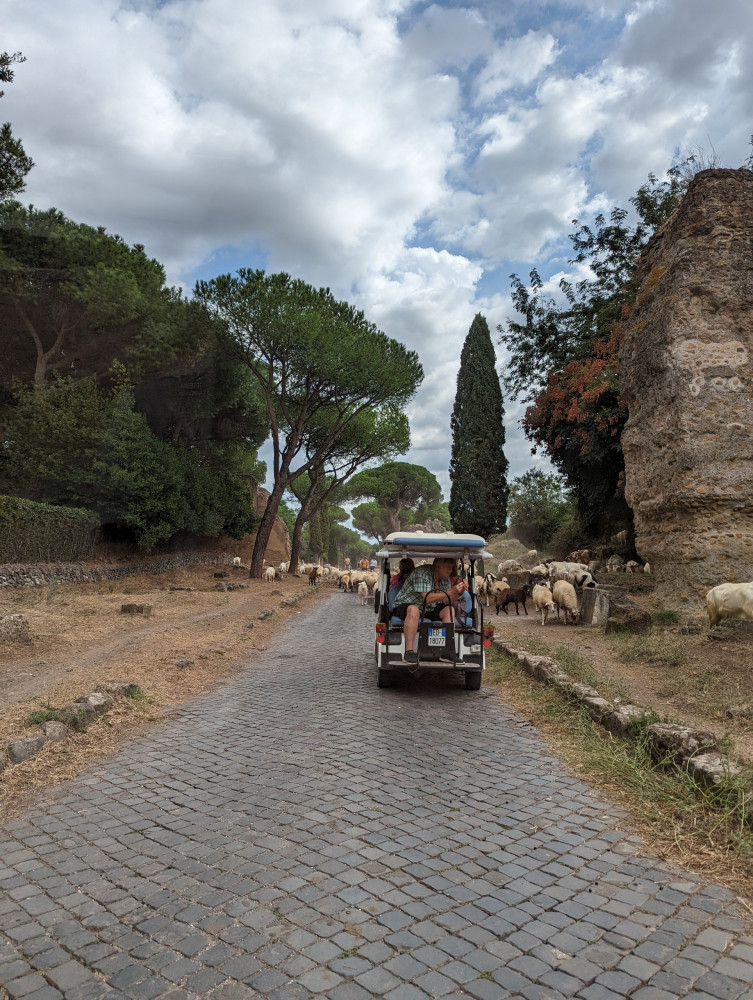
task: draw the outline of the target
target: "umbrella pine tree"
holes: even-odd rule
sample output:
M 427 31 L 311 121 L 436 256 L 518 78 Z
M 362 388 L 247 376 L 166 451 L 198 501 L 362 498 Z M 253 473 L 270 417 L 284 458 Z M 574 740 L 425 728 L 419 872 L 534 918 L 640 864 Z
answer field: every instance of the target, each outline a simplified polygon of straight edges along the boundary
M 449 509 L 454 531 L 476 533 L 486 536 L 505 530 L 508 490 L 507 477 L 508 463 L 503 450 L 505 441 L 503 400 L 493 347 L 487 322 L 481 314 L 476 314 L 462 349 L 455 402 L 451 419 L 452 443 L 450 471 L 451 487 Z

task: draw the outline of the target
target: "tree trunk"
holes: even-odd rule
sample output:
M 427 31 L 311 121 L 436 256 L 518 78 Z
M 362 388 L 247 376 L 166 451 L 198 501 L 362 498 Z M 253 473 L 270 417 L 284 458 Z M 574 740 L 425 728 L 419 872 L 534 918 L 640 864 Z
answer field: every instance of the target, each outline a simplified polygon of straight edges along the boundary
M 284 480 L 280 480 L 274 487 L 269 497 L 257 532 L 250 566 L 249 577 L 253 579 L 261 579 L 263 572 L 264 556 L 272 531 L 279 506 L 286 486 Z
M 290 571 L 296 574 L 300 559 L 301 537 L 304 524 L 304 519 L 299 512 L 294 525 L 291 547 Z

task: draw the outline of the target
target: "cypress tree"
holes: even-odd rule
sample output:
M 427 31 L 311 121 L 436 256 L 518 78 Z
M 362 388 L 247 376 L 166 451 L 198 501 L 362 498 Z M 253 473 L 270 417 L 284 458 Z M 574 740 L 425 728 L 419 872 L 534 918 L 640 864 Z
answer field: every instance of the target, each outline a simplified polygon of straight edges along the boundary
M 508 463 L 503 450 L 505 440 L 503 399 L 494 351 L 487 322 L 481 314 L 476 314 L 462 349 L 455 402 L 451 419 L 452 447 L 450 470 L 451 487 L 449 508 L 453 529 L 459 532 L 480 534 L 485 537 L 505 530 L 508 492 L 507 475 Z

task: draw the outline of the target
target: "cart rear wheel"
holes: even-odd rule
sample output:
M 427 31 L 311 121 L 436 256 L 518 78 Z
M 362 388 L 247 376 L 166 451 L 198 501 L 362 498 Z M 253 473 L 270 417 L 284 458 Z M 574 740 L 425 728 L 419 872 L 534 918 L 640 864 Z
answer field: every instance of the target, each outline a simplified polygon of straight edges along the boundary
M 392 686 L 392 681 L 391 672 L 383 669 L 378 669 L 378 688 L 388 688 Z
M 466 671 L 465 676 L 465 689 L 475 691 L 481 689 L 482 679 L 482 675 L 481 671 Z

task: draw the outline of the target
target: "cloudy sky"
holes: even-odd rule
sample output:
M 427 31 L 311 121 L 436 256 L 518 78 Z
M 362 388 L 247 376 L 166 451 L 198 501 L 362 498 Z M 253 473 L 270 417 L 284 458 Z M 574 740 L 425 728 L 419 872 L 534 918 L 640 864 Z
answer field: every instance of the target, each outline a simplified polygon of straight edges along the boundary
M 246 266 L 283 270 L 356 303 L 382 330 L 418 351 L 427 375 L 410 411 L 413 447 L 406 459 L 430 467 L 449 496 L 449 422 L 462 343 L 475 313 L 485 314 L 493 334 L 511 313 L 509 275 L 536 266 L 553 287 L 568 268 L 570 223 L 627 201 L 651 171 L 661 176 L 682 153 L 700 148 L 728 167 L 746 160 L 753 123 L 753 3 L 749 0 L 438 0 L 4 0 L 2 49 L 26 55 L 0 106 L 35 162 L 23 199 L 40 208 L 55 206 L 77 221 L 100 225 L 145 248 L 165 265 L 170 282 L 191 290 L 195 281 Z M 507 452 L 514 476 L 536 463 L 518 425 L 520 406 L 507 399 Z

